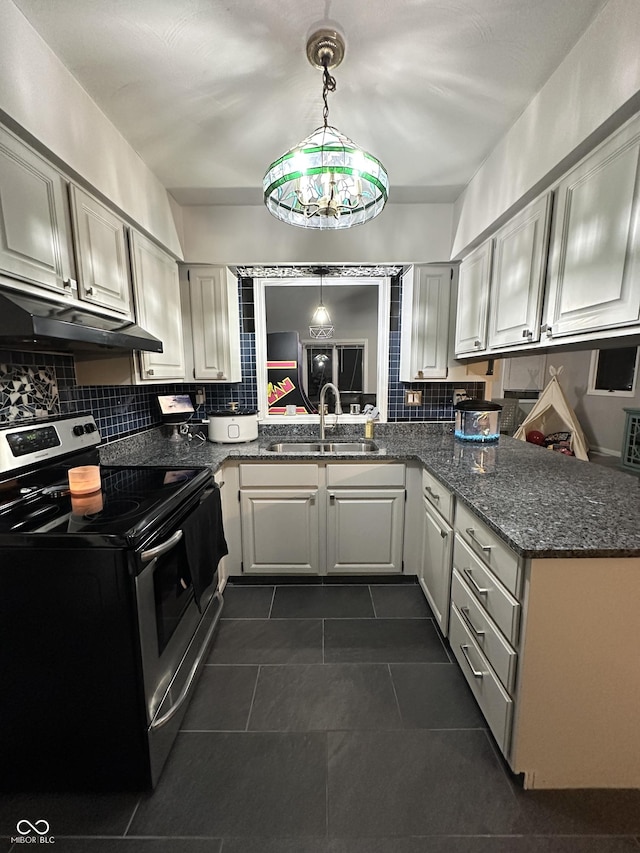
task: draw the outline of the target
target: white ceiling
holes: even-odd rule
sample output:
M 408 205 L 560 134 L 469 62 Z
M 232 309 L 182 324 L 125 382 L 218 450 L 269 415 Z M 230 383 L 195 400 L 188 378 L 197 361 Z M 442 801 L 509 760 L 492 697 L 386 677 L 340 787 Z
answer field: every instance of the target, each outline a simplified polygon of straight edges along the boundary
M 330 122 L 381 160 L 389 172 L 391 201 L 453 201 L 497 142 L 579 38 L 608 0 L 14 0 L 16 5 L 176 199 L 183 204 L 260 203 L 262 178 L 269 164 L 322 123 L 322 74 L 306 61 L 306 38 L 318 25 L 333 21 L 345 35 L 347 48 L 344 63 L 334 71 L 338 91 L 329 96 Z

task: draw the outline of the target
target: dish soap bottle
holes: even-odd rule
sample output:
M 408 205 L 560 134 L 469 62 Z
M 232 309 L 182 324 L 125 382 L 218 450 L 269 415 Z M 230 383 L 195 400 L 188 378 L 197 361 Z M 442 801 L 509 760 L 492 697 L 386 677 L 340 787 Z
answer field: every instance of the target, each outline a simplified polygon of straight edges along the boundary
M 374 439 L 374 422 L 373 418 L 369 416 L 365 423 L 365 430 L 364 435 L 365 439 Z

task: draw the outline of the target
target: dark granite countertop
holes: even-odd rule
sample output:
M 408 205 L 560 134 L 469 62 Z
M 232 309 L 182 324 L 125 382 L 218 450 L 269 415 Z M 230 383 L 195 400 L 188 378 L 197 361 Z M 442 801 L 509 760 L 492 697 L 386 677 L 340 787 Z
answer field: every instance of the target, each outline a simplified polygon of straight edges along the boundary
M 521 556 L 540 558 L 582 557 L 640 557 L 640 479 L 630 474 L 570 457 L 503 436 L 497 444 L 481 445 L 458 441 L 450 433 L 450 425 L 434 424 L 377 424 L 375 441 L 381 451 L 370 454 L 276 454 L 266 448 L 274 441 L 316 438 L 317 432 L 303 426 L 289 428 L 272 426 L 262 429 L 258 440 L 244 444 L 214 444 L 195 439 L 177 444 L 171 443 L 160 428 L 100 447 L 103 464 L 173 465 L 208 466 L 215 472 L 228 460 L 289 461 L 307 459 L 374 461 L 380 459 L 420 462 Z M 361 431 L 356 435 L 339 429 L 338 438 L 362 438 Z

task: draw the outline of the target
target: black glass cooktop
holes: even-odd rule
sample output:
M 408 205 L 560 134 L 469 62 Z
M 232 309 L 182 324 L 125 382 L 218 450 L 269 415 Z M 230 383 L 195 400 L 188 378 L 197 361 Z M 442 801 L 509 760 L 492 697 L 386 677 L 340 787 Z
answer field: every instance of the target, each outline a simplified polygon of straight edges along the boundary
M 0 485 L 0 534 L 5 537 L 14 534 L 88 534 L 97 533 L 103 536 L 134 537 L 142 529 L 159 522 L 176 509 L 194 493 L 201 490 L 211 478 L 209 469 L 199 469 L 156 467 L 122 467 L 100 466 L 101 489 L 91 494 L 83 495 L 71 495 L 68 491 L 68 465 L 54 465 Z

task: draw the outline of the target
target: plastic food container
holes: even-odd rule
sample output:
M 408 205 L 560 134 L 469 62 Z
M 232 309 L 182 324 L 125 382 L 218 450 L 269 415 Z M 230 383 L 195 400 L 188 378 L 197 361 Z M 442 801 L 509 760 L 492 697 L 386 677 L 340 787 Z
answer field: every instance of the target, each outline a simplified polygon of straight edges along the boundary
M 496 403 L 484 400 L 463 400 L 455 405 L 455 437 L 463 441 L 482 442 L 497 442 L 500 435 L 500 419 L 502 407 Z

